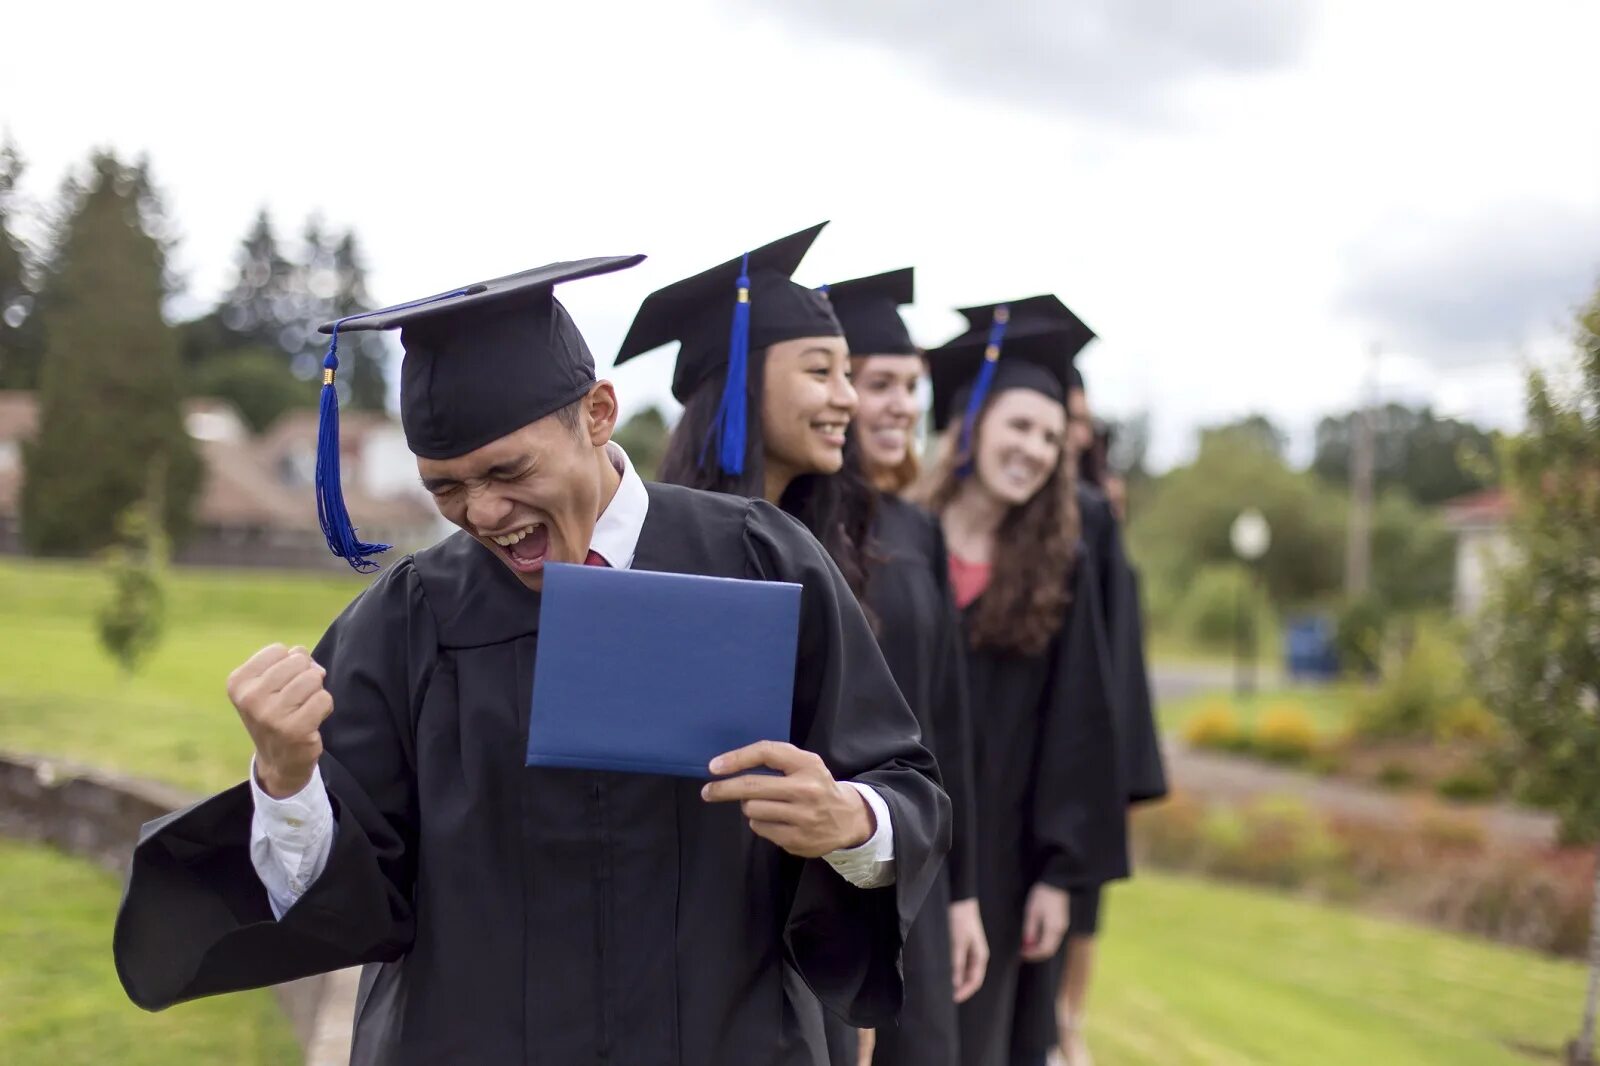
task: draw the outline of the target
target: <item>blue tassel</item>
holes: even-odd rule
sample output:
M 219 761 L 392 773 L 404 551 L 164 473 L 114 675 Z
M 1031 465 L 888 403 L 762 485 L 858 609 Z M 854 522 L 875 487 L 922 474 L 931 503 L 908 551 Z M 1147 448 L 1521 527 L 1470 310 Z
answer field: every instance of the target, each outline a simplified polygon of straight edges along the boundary
M 357 536 L 344 502 L 340 470 L 339 408 L 336 383 L 338 329 L 346 319 L 334 324 L 329 346 L 323 362 L 324 372 L 321 394 L 317 454 L 315 472 L 315 487 L 319 522 L 330 549 L 358 572 L 371 572 L 379 566 L 368 557 L 388 550 L 390 545 L 363 542 Z
M 736 283 L 737 293 L 730 332 L 728 369 L 723 392 L 713 429 L 718 445 L 718 464 L 725 476 L 738 477 L 743 476 L 747 437 L 747 400 L 750 322 L 750 302 L 748 270 L 748 252 L 741 263 L 741 271 Z
M 984 363 L 973 385 L 963 417 L 959 441 L 958 455 L 963 458 L 957 474 L 962 477 L 970 476 L 973 467 L 972 440 L 978 417 L 986 400 L 995 375 L 1009 317 L 1009 307 L 1001 304 L 995 309 L 984 354 Z

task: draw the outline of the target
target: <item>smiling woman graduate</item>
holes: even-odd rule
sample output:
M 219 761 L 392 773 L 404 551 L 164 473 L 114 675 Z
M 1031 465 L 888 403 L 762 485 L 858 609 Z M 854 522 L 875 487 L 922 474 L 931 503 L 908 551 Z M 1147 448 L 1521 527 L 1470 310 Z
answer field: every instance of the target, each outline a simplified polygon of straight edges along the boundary
M 947 844 L 949 804 L 860 609 L 825 553 L 806 532 L 766 503 L 644 483 L 612 442 L 618 403 L 552 286 L 633 265 L 638 257 L 560 263 L 326 326 L 402 330 L 401 422 L 423 478 L 458 533 L 391 566 L 335 621 L 312 654 L 273 645 L 232 675 L 227 690 L 256 747 L 249 781 L 145 827 L 115 931 L 115 963 L 129 997 L 146 1008 L 365 963 L 352 1058 L 356 1064 L 519 1063 L 543 1066 L 611 1062 L 633 1066 L 810 1065 L 823 1061 L 818 1000 L 867 1026 L 892 1017 L 900 1004 L 899 946 Z M 544 565 L 552 561 L 795 583 L 803 586 L 790 743 L 766 742 L 715 759 L 718 782 L 636 774 L 531 768 L 524 765 Z M 358 541 L 338 493 L 336 407 L 325 399 L 318 500 L 333 547 L 356 565 L 381 548 Z M 594 684 L 653 665 L 600 640 L 593 650 Z M 802 977 L 816 998 L 787 986 L 785 970 Z
M 977 892 L 991 955 L 983 987 L 960 1007 L 961 1062 L 966 1066 L 1007 1066 L 1011 1059 L 1018 982 L 1025 963 L 1047 961 L 1057 952 L 1068 923 L 1068 891 L 1125 877 L 1127 869 L 1124 784 L 1116 745 L 1113 688 L 1093 558 L 1081 546 L 1065 393 L 1074 356 L 1093 334 L 1053 295 L 964 310 L 969 331 L 928 354 L 936 427 L 944 431 L 938 460 L 913 495 L 938 515 L 948 548 L 951 584 L 963 615 L 978 822 L 976 837 Z

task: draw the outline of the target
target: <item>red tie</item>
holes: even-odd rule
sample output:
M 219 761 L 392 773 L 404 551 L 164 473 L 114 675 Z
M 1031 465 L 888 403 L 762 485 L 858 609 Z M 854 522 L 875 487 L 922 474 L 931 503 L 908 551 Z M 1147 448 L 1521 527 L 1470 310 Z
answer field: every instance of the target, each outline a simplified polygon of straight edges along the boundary
M 597 566 L 606 567 L 610 565 L 600 554 L 591 549 L 587 554 L 584 565 L 589 566 Z

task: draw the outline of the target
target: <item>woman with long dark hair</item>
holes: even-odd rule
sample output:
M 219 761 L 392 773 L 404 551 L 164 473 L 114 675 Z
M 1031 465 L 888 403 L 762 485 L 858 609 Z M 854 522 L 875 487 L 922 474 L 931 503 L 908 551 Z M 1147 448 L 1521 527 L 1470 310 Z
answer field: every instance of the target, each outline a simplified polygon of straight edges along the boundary
M 959 1062 L 957 1004 L 970 998 L 982 983 L 989 953 L 977 904 L 975 845 L 976 819 L 972 786 L 971 731 L 967 708 L 960 623 L 950 591 L 943 536 L 934 518 L 897 495 L 917 473 L 915 438 L 922 411 L 917 395 L 925 364 L 897 309 L 913 300 L 914 272 L 909 268 L 831 285 L 828 295 L 848 340 L 859 403 L 851 432 L 866 475 L 877 490 L 876 513 L 868 548 L 866 601 L 877 622 L 878 641 L 898 685 L 918 719 L 924 744 L 934 751 L 953 812 L 952 846 L 945 868 L 908 933 L 903 958 L 905 997 L 898 1024 L 875 1032 L 871 1061 L 879 1066 L 955 1066 Z
M 1106 638 L 1100 623 L 1099 582 L 1081 545 L 1074 457 L 1067 440 L 1066 382 L 1072 359 L 1093 334 L 1053 295 L 965 310 L 971 329 L 929 355 L 937 427 L 943 430 L 937 458 L 912 495 L 938 517 L 947 544 L 952 588 L 963 615 L 977 810 L 978 897 L 991 953 L 985 984 L 959 1009 L 962 1066 L 1007 1066 L 1011 1061 L 1019 973 L 1025 964 L 1053 958 L 1068 925 L 1068 891 L 1126 876 L 1125 796 L 1117 757 Z
M 618 357 L 618 363 L 672 340 L 680 341 L 672 388 L 684 410 L 670 436 L 657 475 L 662 482 L 768 500 L 802 522 L 827 551 L 859 599 L 866 587 L 866 544 L 873 513 L 873 492 L 861 475 L 847 430 L 856 405 L 843 333 L 826 296 L 789 279 L 822 227 L 821 223 L 650 295 L 641 307 Z

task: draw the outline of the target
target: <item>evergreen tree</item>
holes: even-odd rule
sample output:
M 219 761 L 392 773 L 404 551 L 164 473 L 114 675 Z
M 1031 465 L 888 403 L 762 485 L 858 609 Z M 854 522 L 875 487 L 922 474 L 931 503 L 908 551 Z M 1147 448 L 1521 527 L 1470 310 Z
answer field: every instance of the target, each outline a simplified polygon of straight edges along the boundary
M 202 369 L 190 383 L 195 394 L 220 395 L 239 405 L 252 425 L 261 429 L 290 406 L 315 403 L 327 338 L 316 331 L 321 323 L 373 308 L 366 291 L 365 268 L 353 233 L 331 233 L 315 214 L 306 221 L 298 256 L 289 256 L 278 242 L 268 212 L 261 211 L 241 244 L 235 281 L 214 312 L 182 327 L 185 364 Z M 339 386 L 342 404 L 381 411 L 386 403 L 388 350 L 385 339 L 369 332 L 341 337 Z
M 383 411 L 387 397 L 387 368 L 389 353 L 384 333 L 370 332 L 352 333 L 340 344 L 341 377 L 349 384 L 348 400 L 353 408 Z M 353 231 L 346 231 L 334 247 L 332 262 L 335 278 L 335 295 L 324 321 L 372 310 L 373 304 L 366 289 L 366 267 Z
M 17 205 L 16 188 L 23 170 L 23 160 L 9 136 L 0 148 L 0 388 L 31 389 L 37 388 L 40 346 L 32 292 L 27 285 L 25 249 L 12 232 Z
M 258 213 L 238 252 L 238 271 L 233 285 L 216 310 L 220 323 L 233 339 L 233 348 L 256 347 L 273 347 L 293 352 L 298 346 L 298 339 L 286 336 L 285 329 L 295 318 L 296 289 L 295 267 L 280 251 L 268 211 L 263 207 Z
M 165 471 L 163 524 L 176 539 L 187 529 L 201 477 L 200 460 L 183 427 L 177 335 L 161 316 L 169 281 L 165 261 L 165 233 L 158 200 L 144 165 L 128 166 L 104 151 L 92 157 L 87 185 L 69 182 L 63 193 L 63 223 L 51 252 L 39 312 L 44 344 L 41 374 L 39 438 L 24 449 L 25 478 L 21 502 L 24 542 L 35 553 L 82 554 L 104 547 L 113 540 L 118 515 L 144 495 L 151 463 Z

